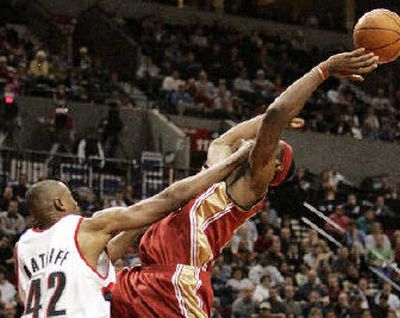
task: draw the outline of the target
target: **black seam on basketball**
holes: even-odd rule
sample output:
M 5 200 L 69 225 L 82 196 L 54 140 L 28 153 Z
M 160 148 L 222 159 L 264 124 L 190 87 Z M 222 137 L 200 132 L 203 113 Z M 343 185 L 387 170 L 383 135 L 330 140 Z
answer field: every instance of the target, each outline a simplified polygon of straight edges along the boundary
M 395 44 L 400 41 L 400 38 L 391 43 L 386 44 L 382 46 L 373 48 L 368 47 L 367 49 L 371 51 L 373 51 L 383 49 L 387 47 L 387 46 L 391 46 L 391 45 Z
M 399 26 L 400 29 L 400 22 L 393 17 L 392 15 L 387 12 L 383 11 L 382 13 L 386 16 L 388 17 L 395 22 L 396 25 Z
M 361 27 L 363 28 L 358 28 L 353 32 L 356 32 L 364 30 L 373 30 L 388 31 L 393 32 L 400 36 L 400 32 L 398 32 L 398 31 L 386 28 L 376 27 Z

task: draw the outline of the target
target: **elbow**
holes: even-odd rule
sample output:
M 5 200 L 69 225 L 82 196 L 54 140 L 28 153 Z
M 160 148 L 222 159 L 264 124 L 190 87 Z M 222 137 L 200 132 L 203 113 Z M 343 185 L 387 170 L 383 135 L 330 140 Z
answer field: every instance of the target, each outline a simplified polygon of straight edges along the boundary
M 285 110 L 288 108 L 281 104 L 274 104 L 267 108 L 264 120 L 267 120 L 276 123 L 282 122 L 283 123 L 287 122 L 290 114 Z

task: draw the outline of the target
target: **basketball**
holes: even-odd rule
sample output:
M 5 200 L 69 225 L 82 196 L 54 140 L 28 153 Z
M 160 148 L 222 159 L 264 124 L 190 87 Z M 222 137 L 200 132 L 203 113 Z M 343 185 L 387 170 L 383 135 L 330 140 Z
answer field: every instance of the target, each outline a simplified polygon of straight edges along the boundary
M 353 34 L 354 45 L 358 48 L 363 47 L 367 50 L 375 53 L 379 58 L 379 63 L 387 63 L 396 60 L 400 53 L 400 17 L 395 13 L 386 9 L 375 9 L 363 15 L 359 20 L 355 26 Z

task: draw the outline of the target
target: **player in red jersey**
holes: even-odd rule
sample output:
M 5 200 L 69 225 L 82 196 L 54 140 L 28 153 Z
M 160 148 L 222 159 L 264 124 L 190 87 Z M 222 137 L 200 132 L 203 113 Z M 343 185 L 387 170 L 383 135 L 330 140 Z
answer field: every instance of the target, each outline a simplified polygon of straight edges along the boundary
M 207 164 L 213 165 L 235 149 L 240 138 L 256 138 L 248 161 L 241 165 L 223 182 L 215 184 L 185 206 L 150 227 L 141 240 L 138 253 L 143 265 L 130 269 L 126 268 L 119 272 L 112 294 L 112 317 L 210 317 L 213 299 L 211 281 L 212 264 L 233 235 L 235 230 L 258 211 L 263 206 L 268 187 L 281 184 L 294 170 L 292 147 L 280 139 L 282 131 L 300 112 L 308 98 L 326 78 L 328 73 L 335 74 L 350 74 L 344 76 L 356 79 L 376 68 L 377 58 L 372 54 L 367 54 L 360 50 L 336 55 L 314 68 L 291 86 L 269 106 L 264 115 L 241 125 L 226 134 L 211 147 Z M 115 239 L 124 244 L 123 235 L 128 239 L 129 235 L 125 233 Z

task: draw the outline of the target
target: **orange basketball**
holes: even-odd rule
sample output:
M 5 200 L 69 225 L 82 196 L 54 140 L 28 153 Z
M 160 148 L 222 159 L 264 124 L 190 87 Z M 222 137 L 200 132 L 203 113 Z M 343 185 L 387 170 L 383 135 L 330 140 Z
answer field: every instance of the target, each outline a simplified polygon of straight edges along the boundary
M 374 52 L 379 58 L 379 63 L 387 63 L 396 60 L 400 54 L 400 17 L 395 13 L 386 9 L 376 9 L 364 14 L 359 20 L 355 26 L 353 34 L 354 45 L 358 48 L 363 46 L 366 50 Z

